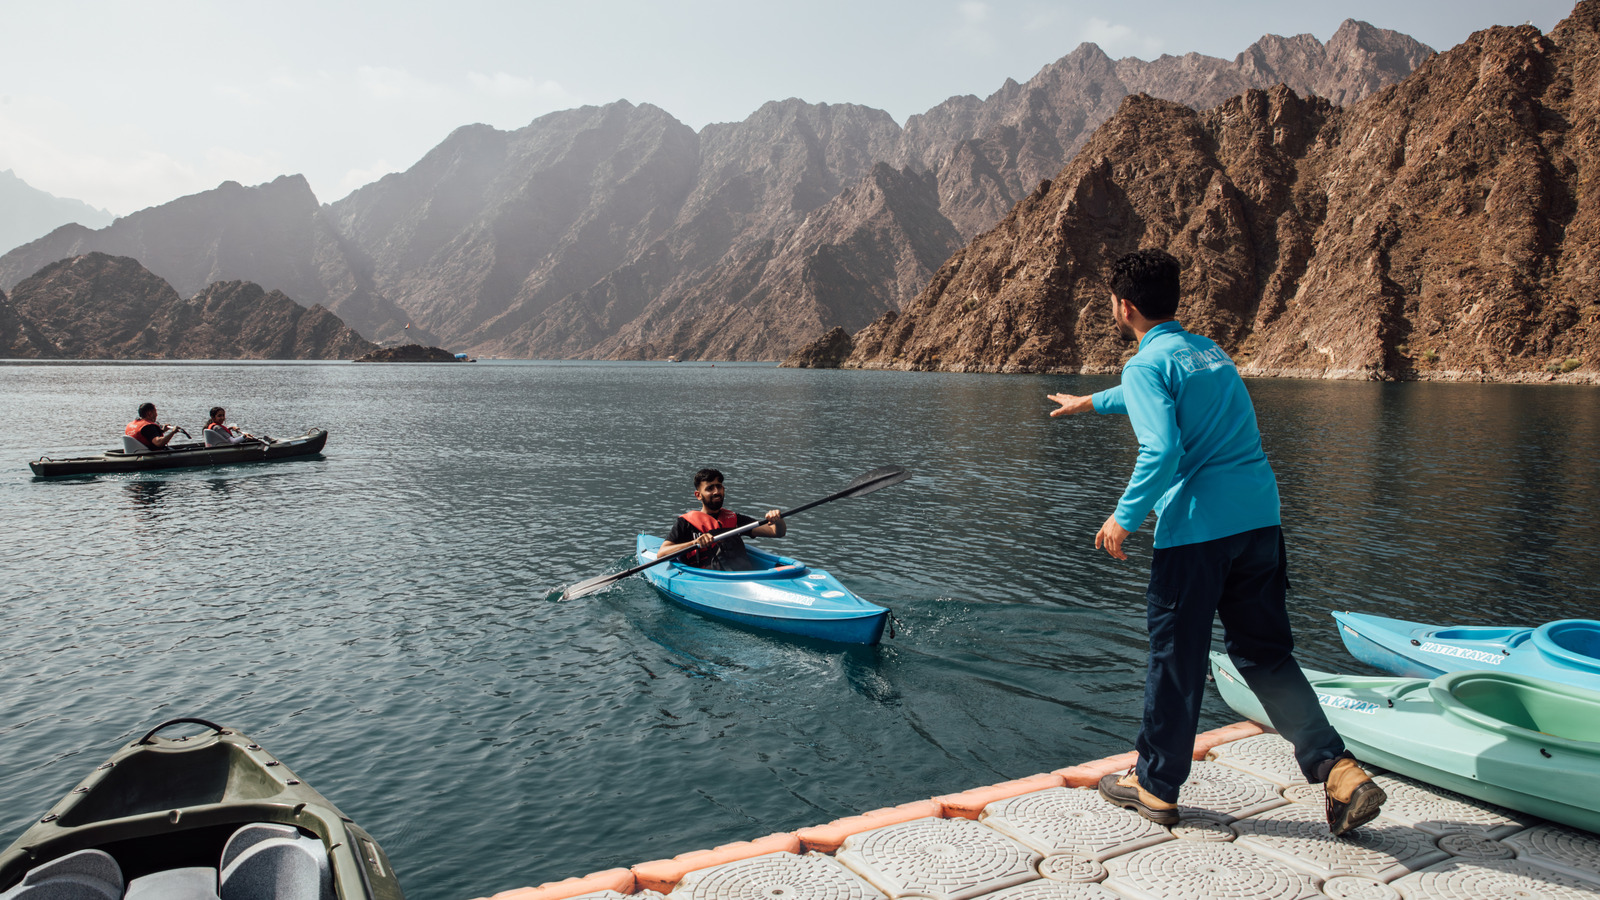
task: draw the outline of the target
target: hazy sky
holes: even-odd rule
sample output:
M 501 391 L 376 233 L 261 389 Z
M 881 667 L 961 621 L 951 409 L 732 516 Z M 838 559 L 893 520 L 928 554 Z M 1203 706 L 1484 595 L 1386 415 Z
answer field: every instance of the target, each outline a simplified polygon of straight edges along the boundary
M 1547 32 L 1573 8 L 1570 0 L 1237 0 L 1228 4 L 1174 0 L 851 0 L 684 2 L 633 0 L 538 0 L 182 2 L 175 0 L 0 0 L 0 164 L 37 188 L 124 214 L 231 180 L 253 185 L 290 172 L 306 175 L 320 200 L 330 203 L 385 173 L 406 169 L 459 125 L 477 122 L 512 130 L 549 111 L 622 99 L 657 105 L 697 130 L 710 122 L 741 121 L 765 101 L 797 96 L 809 102 L 856 103 L 887 110 L 900 123 L 956 94 L 990 95 L 1009 77 L 1022 82 L 1084 41 L 1098 42 L 1112 57 L 1199 53 L 1231 58 L 1263 34 L 1309 33 L 1326 42 L 1346 17 L 1396 29 L 1443 51 L 1483 27 L 1531 22 Z

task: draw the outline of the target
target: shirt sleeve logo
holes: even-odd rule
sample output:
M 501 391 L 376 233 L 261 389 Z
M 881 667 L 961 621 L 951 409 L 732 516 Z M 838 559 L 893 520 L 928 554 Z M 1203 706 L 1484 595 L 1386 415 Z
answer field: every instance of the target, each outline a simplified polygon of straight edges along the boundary
M 1173 357 L 1177 364 L 1187 373 L 1192 374 L 1198 371 L 1219 369 L 1225 367 L 1233 367 L 1234 363 L 1220 347 L 1213 347 L 1206 350 L 1185 349 L 1174 353 Z

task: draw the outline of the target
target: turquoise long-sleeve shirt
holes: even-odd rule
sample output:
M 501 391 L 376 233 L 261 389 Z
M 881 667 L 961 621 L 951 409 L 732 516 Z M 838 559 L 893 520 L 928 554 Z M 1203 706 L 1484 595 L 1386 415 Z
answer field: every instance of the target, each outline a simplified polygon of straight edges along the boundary
M 1157 513 L 1154 547 L 1163 548 L 1197 543 L 1281 523 L 1277 481 L 1264 453 L 1252 402 L 1234 363 L 1212 340 L 1186 331 L 1174 320 L 1156 325 L 1142 337 L 1137 354 L 1124 366 L 1120 385 L 1092 395 L 1093 406 L 1099 414 L 1126 414 L 1140 443 L 1135 467 L 1114 515 L 1119 525 L 1135 532 L 1152 510 Z

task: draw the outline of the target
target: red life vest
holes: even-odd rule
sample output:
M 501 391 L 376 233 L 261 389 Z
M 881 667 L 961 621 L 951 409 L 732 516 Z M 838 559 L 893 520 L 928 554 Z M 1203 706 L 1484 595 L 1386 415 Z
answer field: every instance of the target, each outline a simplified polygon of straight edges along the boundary
M 134 438 L 147 447 L 154 449 L 154 445 L 148 440 L 141 433 L 146 426 L 157 425 L 155 422 L 141 418 L 130 422 L 125 428 L 125 435 Z
M 703 510 L 692 510 L 680 516 L 699 532 L 707 533 L 734 528 L 737 524 L 737 517 L 732 511 L 725 508 L 714 518 Z M 718 544 L 708 548 L 697 548 L 685 554 L 684 559 L 687 566 L 702 567 L 713 560 L 721 552 Z

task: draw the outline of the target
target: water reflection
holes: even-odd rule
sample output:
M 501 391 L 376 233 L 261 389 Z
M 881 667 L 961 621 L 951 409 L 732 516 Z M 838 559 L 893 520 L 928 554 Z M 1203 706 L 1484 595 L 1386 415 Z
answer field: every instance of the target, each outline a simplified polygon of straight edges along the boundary
M 165 512 L 164 497 L 168 491 L 168 484 L 164 479 L 136 479 L 124 483 L 124 491 L 129 506 L 136 514 L 135 519 L 141 521 L 158 521 Z

